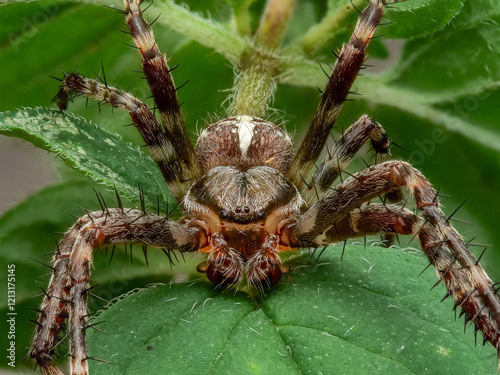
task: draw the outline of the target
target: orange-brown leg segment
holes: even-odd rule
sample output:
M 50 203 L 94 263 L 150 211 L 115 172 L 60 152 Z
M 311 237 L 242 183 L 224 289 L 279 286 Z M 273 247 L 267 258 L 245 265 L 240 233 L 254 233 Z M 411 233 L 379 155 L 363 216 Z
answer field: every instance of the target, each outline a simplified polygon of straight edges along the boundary
M 348 239 L 366 236 L 390 233 L 407 235 L 417 233 L 423 224 L 423 219 L 416 215 L 411 211 L 397 205 L 389 204 L 376 204 L 372 203 L 369 205 L 364 205 L 341 218 L 335 225 L 325 232 L 325 240 L 329 243 L 340 242 Z

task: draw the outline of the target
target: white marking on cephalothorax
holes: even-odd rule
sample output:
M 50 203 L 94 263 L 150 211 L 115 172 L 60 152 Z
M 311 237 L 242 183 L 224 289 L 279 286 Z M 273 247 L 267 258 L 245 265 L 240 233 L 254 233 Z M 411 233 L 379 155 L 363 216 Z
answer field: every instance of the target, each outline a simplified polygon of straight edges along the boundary
M 200 134 L 198 138 L 198 143 L 199 141 L 199 140 L 208 136 L 208 132 L 207 129 L 209 128 L 205 128 Z
M 248 148 L 252 141 L 254 133 L 253 131 L 255 126 L 255 122 L 253 122 L 253 118 L 250 116 L 237 116 L 236 119 L 237 121 L 236 125 L 238 129 L 239 145 L 242 155 L 246 155 Z

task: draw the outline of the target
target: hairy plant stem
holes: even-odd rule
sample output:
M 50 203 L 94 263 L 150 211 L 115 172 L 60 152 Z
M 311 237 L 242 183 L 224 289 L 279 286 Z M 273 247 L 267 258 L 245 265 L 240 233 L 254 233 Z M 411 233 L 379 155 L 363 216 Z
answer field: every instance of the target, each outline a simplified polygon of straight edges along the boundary
M 500 152 L 500 143 L 492 140 L 498 139 L 498 135 L 494 132 L 484 127 L 476 126 L 471 122 L 467 121 L 456 115 L 451 114 L 441 109 L 435 107 L 422 100 L 423 95 L 419 95 L 394 85 L 389 84 L 374 77 L 366 76 L 358 78 L 357 85 L 360 92 L 371 93 L 367 100 L 383 105 L 394 107 L 410 113 L 419 118 L 427 120 L 439 126 L 448 131 L 460 134 L 467 138 L 472 140 L 486 148 Z
M 234 96 L 229 108 L 229 113 L 234 116 L 239 115 L 246 115 L 258 117 L 265 117 L 269 101 L 275 93 L 277 83 L 275 78 L 278 73 L 276 61 L 270 56 L 262 54 L 257 50 L 247 60 L 248 66 L 243 69 L 240 75 L 236 77 L 236 82 L 234 88 Z
M 276 79 L 280 73 L 280 64 L 275 55 L 281 44 L 285 31 L 294 9 L 297 0 L 268 0 L 258 28 L 256 32 L 251 53 L 242 55 L 238 69 L 242 72 L 237 76 L 233 90 L 234 94 L 232 103 L 230 104 L 229 113 L 233 115 L 248 115 L 258 117 L 265 117 L 269 103 L 276 90 L 277 84 Z
M 500 152 L 500 143 L 491 140 L 498 140 L 498 135 L 490 130 L 476 125 L 471 122 L 436 107 L 431 104 L 425 96 L 395 85 L 388 81 L 386 76 L 365 75 L 358 78 L 355 84 L 356 90 L 365 95 L 367 101 L 381 105 L 385 105 L 405 111 L 419 118 L 427 120 L 448 131 L 462 135 L 489 149 Z M 317 70 L 317 63 L 303 58 L 299 59 L 282 59 L 281 68 L 285 73 L 280 77 L 280 83 L 286 83 L 292 85 L 310 87 L 324 87 L 326 80 L 323 72 Z

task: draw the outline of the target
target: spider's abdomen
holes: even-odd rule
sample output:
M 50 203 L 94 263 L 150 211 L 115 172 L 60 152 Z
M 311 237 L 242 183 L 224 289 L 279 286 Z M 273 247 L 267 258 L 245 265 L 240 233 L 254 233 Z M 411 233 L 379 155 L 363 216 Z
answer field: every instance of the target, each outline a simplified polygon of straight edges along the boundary
M 266 166 L 274 168 L 284 174 L 288 171 L 293 154 L 292 143 L 288 135 L 281 129 L 272 123 L 255 117 L 247 116 L 238 116 L 222 120 L 210 126 L 202 132 L 197 142 L 196 149 L 202 168 L 205 172 L 215 167 L 222 166 L 233 166 L 243 171 L 258 166 Z

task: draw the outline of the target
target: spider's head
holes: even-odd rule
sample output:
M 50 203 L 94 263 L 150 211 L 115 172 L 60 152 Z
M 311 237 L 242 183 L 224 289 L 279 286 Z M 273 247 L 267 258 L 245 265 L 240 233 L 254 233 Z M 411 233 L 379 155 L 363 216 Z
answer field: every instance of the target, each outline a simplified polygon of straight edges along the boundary
M 297 189 L 278 169 L 268 166 L 256 166 L 248 167 L 223 165 L 214 167 L 206 171 L 205 175 L 193 184 L 182 203 L 189 219 L 198 222 L 202 221 L 209 240 L 209 246 L 203 250 L 209 253 L 208 261 L 201 264 L 197 269 L 206 273 L 209 279 L 217 285 L 227 284 L 232 285 L 239 284 L 246 277 L 250 286 L 260 289 L 266 285 L 270 286 L 276 284 L 281 277 L 281 262 L 277 252 L 280 246 L 278 236 L 281 224 L 298 214 L 303 203 L 302 198 Z
M 298 213 L 303 201 L 295 186 L 276 169 L 264 166 L 259 166 L 243 171 L 231 166 L 220 166 L 211 169 L 200 179 L 194 183 L 183 201 L 184 208 L 191 216 L 204 221 L 209 226 L 212 233 L 217 233 L 223 231 L 223 227 L 232 227 L 243 231 L 252 229 L 263 230 L 268 233 L 274 233 L 280 221 L 289 216 Z

